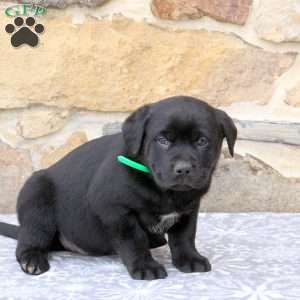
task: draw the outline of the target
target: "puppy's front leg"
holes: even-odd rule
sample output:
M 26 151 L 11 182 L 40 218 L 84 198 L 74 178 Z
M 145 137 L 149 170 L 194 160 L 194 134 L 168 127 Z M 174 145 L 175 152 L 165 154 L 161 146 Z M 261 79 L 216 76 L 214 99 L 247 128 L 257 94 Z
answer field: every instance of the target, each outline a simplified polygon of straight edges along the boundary
M 164 267 L 152 258 L 149 248 L 149 241 L 147 235 L 138 222 L 137 218 L 132 214 L 122 214 L 114 217 L 110 222 L 106 222 L 106 227 L 112 239 L 112 243 L 115 250 L 120 256 L 128 271 L 132 278 L 146 280 L 159 279 L 167 277 L 167 273 Z
M 195 238 L 197 221 L 198 213 L 198 207 L 192 214 L 188 215 L 183 215 L 179 221 L 168 231 L 168 241 L 170 248 L 172 256 L 172 261 L 175 267 L 181 271 L 186 273 L 195 272 L 207 272 L 211 270 L 211 266 L 207 258 L 199 254 L 195 246 Z

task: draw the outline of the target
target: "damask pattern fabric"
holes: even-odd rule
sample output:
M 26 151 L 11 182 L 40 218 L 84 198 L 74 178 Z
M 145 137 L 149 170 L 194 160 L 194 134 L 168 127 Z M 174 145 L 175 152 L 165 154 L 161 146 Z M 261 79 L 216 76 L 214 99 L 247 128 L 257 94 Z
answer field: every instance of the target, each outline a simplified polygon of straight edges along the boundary
M 181 273 L 173 267 L 171 263 L 170 252 L 167 246 L 153 250 L 153 256 L 166 267 L 168 274 L 167 279 L 150 281 L 137 281 L 130 278 L 117 256 L 101 257 L 90 257 L 68 252 L 56 252 L 51 254 L 51 270 L 41 276 L 32 276 L 24 274 L 15 260 L 15 251 L 16 241 L 0 236 L 0 299 L 28 299 L 68 299 L 85 300 L 89 299 L 122 300 L 170 300 L 174 299 L 205 300 L 287 300 L 300 300 L 300 214 L 283 214 L 261 213 L 237 214 L 201 213 L 199 217 L 196 244 L 201 254 L 209 258 L 212 265 L 212 271 L 208 273 L 197 273 L 187 274 Z M 9 215 L 0 215 L 0 221 L 15 222 L 15 216 Z

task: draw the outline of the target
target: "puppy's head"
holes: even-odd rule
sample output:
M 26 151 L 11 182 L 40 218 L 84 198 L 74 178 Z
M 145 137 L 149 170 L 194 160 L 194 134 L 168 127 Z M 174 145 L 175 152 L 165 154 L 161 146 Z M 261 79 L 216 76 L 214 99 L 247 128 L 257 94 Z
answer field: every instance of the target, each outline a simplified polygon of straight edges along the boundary
M 215 109 L 204 102 L 194 98 L 188 97 L 173 97 L 161 101 L 151 105 L 144 106 L 130 115 L 124 123 L 122 128 L 124 140 L 129 154 L 132 158 L 138 157 L 140 161 L 147 165 L 150 169 L 154 180 L 160 188 L 181 191 L 185 191 L 193 189 L 201 189 L 207 187 L 210 182 L 212 174 L 218 160 L 220 153 L 223 139 L 226 138 L 230 153 L 233 157 L 235 143 L 237 135 L 237 130 L 231 118 L 223 111 Z

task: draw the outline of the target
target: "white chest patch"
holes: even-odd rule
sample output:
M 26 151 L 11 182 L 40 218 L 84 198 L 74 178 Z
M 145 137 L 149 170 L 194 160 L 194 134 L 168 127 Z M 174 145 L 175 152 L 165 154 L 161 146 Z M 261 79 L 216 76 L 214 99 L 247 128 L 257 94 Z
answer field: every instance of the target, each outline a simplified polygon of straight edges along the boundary
M 160 217 L 160 221 L 156 224 L 148 228 L 150 232 L 160 234 L 167 232 L 169 228 L 170 228 L 179 220 L 180 216 L 181 215 L 176 212 L 173 212 L 173 213 L 162 215 Z

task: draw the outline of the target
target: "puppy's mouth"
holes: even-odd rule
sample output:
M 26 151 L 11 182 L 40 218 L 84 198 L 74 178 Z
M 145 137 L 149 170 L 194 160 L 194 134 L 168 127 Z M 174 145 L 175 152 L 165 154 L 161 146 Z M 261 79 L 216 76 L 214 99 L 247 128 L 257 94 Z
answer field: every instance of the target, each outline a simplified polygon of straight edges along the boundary
M 157 185 L 164 189 L 172 190 L 177 191 L 188 191 L 194 188 L 187 184 L 185 182 L 175 183 L 168 182 L 162 178 L 162 176 L 161 172 L 155 172 L 155 171 L 151 173 L 154 175 L 154 179 Z
M 185 184 L 175 184 L 176 185 L 172 185 L 170 188 L 171 190 L 178 191 L 188 191 L 194 188 L 190 186 Z

